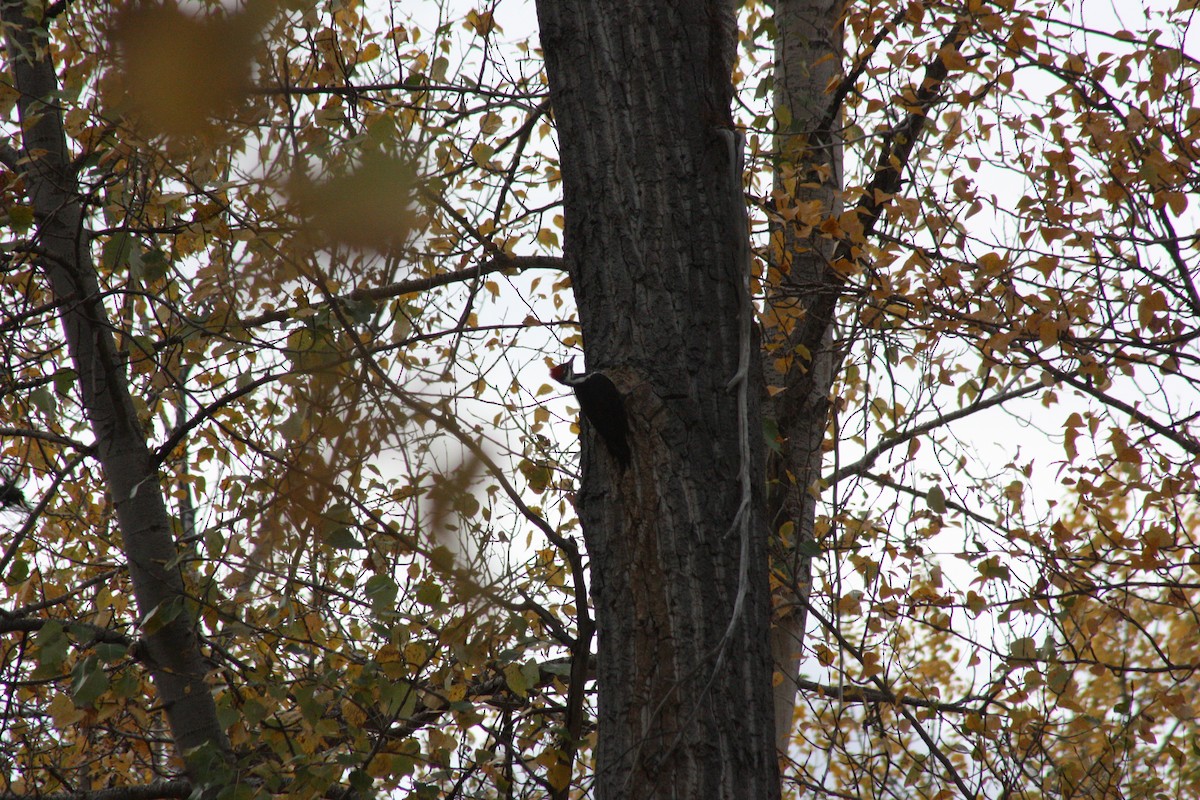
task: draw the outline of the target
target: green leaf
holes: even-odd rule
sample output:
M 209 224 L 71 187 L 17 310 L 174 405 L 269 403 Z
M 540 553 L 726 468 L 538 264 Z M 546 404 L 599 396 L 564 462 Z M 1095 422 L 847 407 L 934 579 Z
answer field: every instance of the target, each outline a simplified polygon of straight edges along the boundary
M 790 108 L 785 104 L 781 104 L 774 109 L 776 118 L 780 130 L 788 130 L 793 120 Z
M 140 273 L 141 280 L 146 283 L 151 283 L 161 279 L 167 274 L 170 265 L 165 255 L 160 250 L 152 249 L 142 253 L 140 257 L 141 268 Z
M 926 492 L 926 502 L 929 508 L 935 513 L 939 514 L 943 514 L 947 511 L 946 500 L 946 496 L 940 486 L 934 485 Z
M 277 430 L 287 439 L 291 441 L 298 439 L 304 434 L 306 427 L 307 413 L 297 411 L 291 415 L 277 426 Z
M 248 725 L 252 727 L 257 725 L 268 716 L 268 708 L 261 702 L 252 698 L 247 698 L 241 709 L 241 713 Z
M 44 414 L 48 416 L 52 416 L 56 408 L 56 402 L 53 395 L 46 386 L 39 386 L 29 394 L 29 400 L 31 404 Z
M 142 696 L 143 688 L 136 673 L 133 670 L 127 669 L 119 672 L 116 678 L 111 685 L 112 691 L 115 696 L 119 698 L 125 699 Z
M 121 231 L 111 235 L 103 246 L 101 256 L 101 263 L 104 268 L 110 271 L 116 271 L 131 266 L 132 255 L 135 249 L 133 239 L 128 232 Z M 138 260 L 140 264 L 140 255 Z
M 528 483 L 530 490 L 537 494 L 542 494 L 547 488 L 553 477 L 551 470 L 545 464 L 536 464 L 528 459 L 524 459 L 518 464 L 518 468 Z
M 444 545 L 440 545 L 430 552 L 429 557 L 434 567 L 441 571 L 447 571 L 453 568 L 455 564 L 455 556 L 454 552 Z
M 440 605 L 442 598 L 442 592 L 441 587 L 436 584 L 429 582 L 424 582 L 419 584 L 416 590 L 416 597 L 417 601 L 425 605 L 433 606 Z
M 74 369 L 65 368 L 56 371 L 53 378 L 53 382 L 56 394 L 61 397 L 69 397 L 77 382 L 78 376 Z
M 504 674 L 507 685 L 517 695 L 522 698 L 526 698 L 528 694 L 528 684 L 524 673 L 521 666 L 517 664 L 508 664 L 504 669 Z
M 109 689 L 109 678 L 99 659 L 94 656 L 89 656 L 76 664 L 72 672 L 72 698 L 77 707 L 93 707 L 97 699 Z
M 362 545 L 348 527 L 338 527 L 326 532 L 325 537 L 325 543 L 329 548 L 337 550 L 348 550 L 359 549 Z
M 379 308 L 378 303 L 368 298 L 357 300 L 349 300 L 344 302 L 344 307 L 352 320 L 360 324 L 369 324 L 376 316 Z
M 398 719 L 406 719 L 411 717 L 415 709 L 416 699 L 417 694 L 413 687 L 407 683 L 400 681 L 389 681 L 381 684 L 379 690 L 385 713 Z
M 157 633 L 164 627 L 178 618 L 183 609 L 182 599 L 177 597 L 159 604 L 142 620 L 141 627 L 144 635 L 151 636 Z
M 1022 637 L 1010 643 L 1009 652 L 1011 658 L 1022 660 L 1032 660 L 1036 658 L 1037 652 L 1036 643 L 1032 637 Z
M 796 551 L 801 555 L 805 557 L 814 558 L 820 557 L 822 553 L 820 545 L 816 542 L 812 540 L 803 540 L 796 544 Z
M 69 640 L 61 623 L 56 620 L 48 620 L 33 637 L 34 656 L 39 664 L 31 676 L 36 680 L 40 680 L 61 675 L 61 668 L 66 658 L 69 645 Z
M 522 666 L 521 670 L 527 686 L 536 686 L 541 679 L 540 667 L 535 659 L 530 659 Z
M 10 225 L 15 231 L 23 233 L 32 227 L 35 218 L 33 208 L 29 206 L 19 205 L 14 205 L 7 208 L 7 214 Z
M 453 503 L 454 509 L 466 518 L 471 518 L 477 515 L 480 509 L 480 504 L 476 497 L 468 491 L 466 491 L 455 496 Z
M 1053 693 L 1057 695 L 1063 694 L 1070 684 L 1071 676 L 1071 672 L 1062 665 L 1056 665 L 1049 671 L 1047 685 Z
M 374 796 L 373 787 L 374 780 L 366 771 L 359 769 L 355 769 L 350 773 L 349 780 L 349 784 L 355 796 L 369 798 Z
M 778 454 L 782 453 L 781 439 L 777 420 L 771 417 L 763 416 L 762 425 L 764 440 L 768 448 Z
M 389 576 L 376 574 L 371 576 L 366 582 L 364 589 L 367 597 L 372 605 L 372 611 L 377 615 L 382 615 L 394 612 L 395 602 L 398 592 L 398 586 Z
M 124 645 L 119 643 L 105 642 L 97 645 L 94 649 L 97 658 L 106 663 L 111 663 L 122 659 L 128 654 L 128 648 Z
M 23 558 L 18 557 L 13 562 L 5 578 L 6 583 L 13 585 L 19 584 L 25 581 L 29 575 L 29 563 Z

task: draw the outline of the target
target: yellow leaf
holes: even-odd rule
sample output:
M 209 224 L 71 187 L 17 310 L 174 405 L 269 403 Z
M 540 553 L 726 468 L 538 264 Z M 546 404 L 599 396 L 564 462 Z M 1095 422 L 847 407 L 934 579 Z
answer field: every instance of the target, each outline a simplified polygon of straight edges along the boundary
M 571 771 L 569 767 L 560 756 L 555 762 L 547 771 L 547 778 L 549 782 L 554 789 L 559 790 L 566 788 L 569 784 L 571 779 Z
M 1031 660 L 1035 658 L 1037 654 L 1037 649 L 1035 641 L 1032 637 L 1022 637 L 1010 643 L 1009 652 L 1011 657 L 1020 660 Z
M 500 115 L 494 112 L 488 112 L 482 119 L 480 125 L 480 129 L 482 133 L 489 135 L 496 133 L 502 125 L 503 119 Z
M 404 650 L 404 655 L 405 659 L 410 665 L 421 666 L 425 664 L 427 660 L 427 653 L 426 648 L 422 645 L 416 642 L 405 645 Z
M 979 258 L 978 265 L 985 273 L 992 274 L 999 272 L 1004 265 L 1003 259 L 995 253 L 989 252 Z
M 485 167 L 489 164 L 491 157 L 495 154 L 495 149 L 491 146 L 481 142 L 472 146 L 470 153 L 472 159 L 477 166 Z
M 491 34 L 494 30 L 499 30 L 499 26 L 495 22 L 493 12 L 480 12 L 473 10 L 468 13 L 465 25 L 477 35 L 485 38 Z
M 1048 687 L 1054 694 L 1059 695 L 1063 694 L 1069 687 L 1071 679 L 1071 672 L 1062 665 L 1056 665 L 1049 670 L 1047 683 Z
M 1073 461 L 1077 457 L 1078 453 L 1076 441 L 1081 432 L 1075 427 L 1067 427 L 1064 433 L 1064 449 L 1069 461 Z
M 375 60 L 381 55 L 381 48 L 377 43 L 371 42 L 366 45 L 358 55 L 358 63 L 366 63 Z
M 358 703 L 352 702 L 344 702 L 341 707 L 342 714 L 351 727 L 356 727 L 360 726 L 366 721 L 367 717 L 366 713 Z
M 1053 320 L 1043 319 L 1040 323 L 1038 328 L 1039 340 L 1044 347 L 1052 347 L 1058 343 L 1059 331 L 1058 326 Z
M 977 616 L 985 610 L 988 604 L 985 598 L 973 590 L 969 590 L 967 595 L 966 602 L 967 607 L 973 615 Z
M 504 669 L 505 680 L 510 689 L 521 698 L 526 698 L 528 693 L 528 686 L 519 664 L 510 663 Z
M 1139 324 L 1144 328 L 1150 327 L 1155 320 L 1157 312 L 1164 311 L 1168 308 L 1165 296 L 1161 291 L 1156 290 L 1144 294 L 1138 305 L 1138 314 Z
M 76 707 L 72 700 L 66 694 L 58 693 L 50 703 L 47 709 L 56 726 L 60 729 L 67 729 L 79 722 L 85 716 L 85 711 Z
M 11 225 L 18 231 L 23 232 L 29 229 L 32 225 L 34 221 L 34 213 L 31 206 L 15 205 L 7 208 L 7 214 Z
M 816 655 L 820 664 L 827 667 L 830 666 L 836 662 L 836 654 L 823 644 L 818 644 L 814 649 Z
M 862 591 L 854 590 L 843 596 L 839 601 L 837 607 L 838 612 L 844 616 L 849 615 L 857 615 L 861 613 Z

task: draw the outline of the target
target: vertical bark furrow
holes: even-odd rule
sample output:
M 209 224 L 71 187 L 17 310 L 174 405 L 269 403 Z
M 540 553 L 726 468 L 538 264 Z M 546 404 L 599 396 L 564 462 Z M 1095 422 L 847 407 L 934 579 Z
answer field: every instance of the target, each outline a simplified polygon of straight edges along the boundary
M 728 150 L 732 13 L 725 5 L 694 0 L 683 3 L 547 0 L 538 7 L 558 134 L 565 195 L 565 255 L 572 270 L 589 367 L 621 372 L 635 438 L 633 466 L 625 474 L 614 474 L 602 448 L 586 436 L 579 510 L 591 559 L 597 624 L 599 729 L 596 797 L 778 797 L 777 769 L 772 739 L 765 542 L 755 536 L 745 614 L 718 674 L 717 657 L 738 590 L 740 541 L 729 532 L 742 495 L 738 472 L 742 462 L 737 397 L 725 387 L 738 370 L 745 227 L 730 224 L 730 207 L 743 201 Z M 762 448 L 756 438 L 751 457 L 754 485 L 763 483 Z M 762 510 L 756 506 L 751 525 L 762 532 Z M 754 397 L 751 426 L 759 425 Z

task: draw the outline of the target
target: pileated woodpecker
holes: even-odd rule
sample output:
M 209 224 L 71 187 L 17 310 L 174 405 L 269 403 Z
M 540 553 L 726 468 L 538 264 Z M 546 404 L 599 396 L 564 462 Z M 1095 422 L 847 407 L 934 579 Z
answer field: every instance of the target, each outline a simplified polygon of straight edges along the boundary
M 629 466 L 631 455 L 628 440 L 628 420 L 623 396 L 611 379 L 599 372 L 578 374 L 573 371 L 573 357 L 566 362 L 553 366 L 549 372 L 553 379 L 569 387 L 574 391 L 582 412 L 604 442 L 610 453 L 623 468 Z
M 5 477 L 0 483 L 0 510 L 12 506 L 24 508 L 26 502 L 22 491 L 17 487 L 15 478 L 9 477 Z

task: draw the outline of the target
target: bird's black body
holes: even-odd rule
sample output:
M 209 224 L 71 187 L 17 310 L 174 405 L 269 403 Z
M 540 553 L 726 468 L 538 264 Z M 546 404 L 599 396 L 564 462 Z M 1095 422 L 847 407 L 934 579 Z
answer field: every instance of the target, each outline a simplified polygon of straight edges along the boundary
M 631 454 L 628 439 L 628 422 L 623 395 L 610 378 L 600 372 L 578 374 L 573 371 L 573 359 L 551 368 L 551 376 L 557 381 L 572 388 L 580 405 L 581 412 L 603 440 L 610 453 L 623 468 L 629 466 Z
M 26 501 L 22 491 L 16 486 L 15 479 L 9 478 L 0 482 L 0 509 L 11 507 L 26 507 Z

